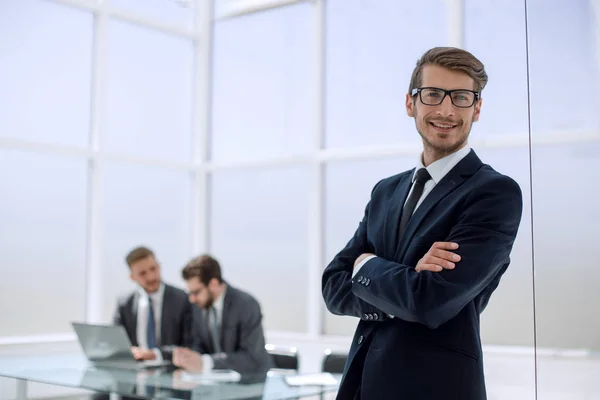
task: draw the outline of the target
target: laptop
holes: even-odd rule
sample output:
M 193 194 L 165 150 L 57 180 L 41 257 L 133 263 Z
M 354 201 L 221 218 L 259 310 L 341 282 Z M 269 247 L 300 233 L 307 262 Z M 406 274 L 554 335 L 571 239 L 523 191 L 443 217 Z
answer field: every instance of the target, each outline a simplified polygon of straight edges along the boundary
M 89 324 L 73 322 L 72 325 L 84 353 L 87 358 L 94 366 L 99 367 L 129 369 L 140 370 L 138 369 L 165 367 L 171 365 L 171 361 L 156 361 L 152 360 L 146 361 L 139 361 L 134 358 L 131 349 L 132 345 L 123 326 L 114 325 Z

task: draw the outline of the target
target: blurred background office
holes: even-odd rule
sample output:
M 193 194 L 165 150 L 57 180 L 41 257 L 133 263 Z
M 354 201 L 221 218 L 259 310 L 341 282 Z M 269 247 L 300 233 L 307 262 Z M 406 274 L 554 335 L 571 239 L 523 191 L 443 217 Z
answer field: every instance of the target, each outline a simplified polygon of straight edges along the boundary
M 415 60 L 429 47 L 446 45 L 466 48 L 483 61 L 490 77 L 483 99 L 481 119 L 473 127 L 470 144 L 484 161 L 518 181 L 526 198 L 523 218 L 511 265 L 481 319 L 489 399 L 587 399 L 599 397 L 600 351 L 600 263 L 597 250 L 600 230 L 600 0 L 309 0 L 0 0 L 0 355 L 78 349 L 70 321 L 110 322 L 117 295 L 131 288 L 124 256 L 132 247 L 143 243 L 156 251 L 165 281 L 183 287 L 179 272 L 189 258 L 207 251 L 219 259 L 229 281 L 252 293 L 262 303 L 267 343 L 297 348 L 302 372 L 317 372 L 324 349 L 347 350 L 357 321 L 328 314 L 320 297 L 321 270 L 355 231 L 372 187 L 380 178 L 414 167 L 421 145 L 413 123 L 404 112 L 404 101 Z

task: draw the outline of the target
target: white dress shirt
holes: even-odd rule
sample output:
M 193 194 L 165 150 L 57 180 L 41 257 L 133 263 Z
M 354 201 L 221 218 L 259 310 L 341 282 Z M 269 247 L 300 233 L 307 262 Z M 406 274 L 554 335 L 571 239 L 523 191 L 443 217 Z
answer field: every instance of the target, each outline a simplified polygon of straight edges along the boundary
M 225 284 L 224 289 L 218 298 L 214 302 L 212 306 L 216 312 L 216 320 L 215 322 L 211 316 L 209 323 L 212 324 L 216 323 L 218 328 L 217 331 L 221 334 L 221 330 L 223 313 L 224 300 L 227 289 L 227 287 Z M 214 366 L 214 361 L 211 355 L 205 354 L 202 355 L 203 365 L 203 372 L 211 372 Z M 203 308 L 202 313 L 206 320 L 206 316 L 207 310 Z M 211 330 L 211 326 L 207 326 L 207 330 Z M 220 337 L 215 339 L 220 342 Z
M 152 294 L 148 294 L 142 287 L 138 288 L 137 322 L 137 336 L 138 346 L 143 349 L 148 349 L 147 336 L 147 327 L 149 311 L 149 301 L 152 300 L 156 332 L 155 332 L 157 344 L 161 342 L 160 341 L 162 314 L 162 309 L 165 287 L 162 282 L 158 290 Z M 155 353 L 157 361 L 162 361 L 162 354 L 158 348 L 151 349 Z
M 471 149 L 468 145 L 459 150 L 434 162 L 427 167 L 426 168 L 432 179 L 426 182 L 424 188 L 423 192 L 415 208 L 415 212 L 426 197 L 432 190 L 442 179 L 453 168 L 467 155 L 468 155 Z M 352 277 L 370 260 L 376 255 L 372 255 L 362 260 L 354 269 L 353 272 Z M 412 179 L 413 184 L 416 177 L 416 173 L 419 169 L 424 167 L 422 159 L 422 153 L 418 160 Z M 409 198 L 414 186 L 412 186 L 407 199 Z

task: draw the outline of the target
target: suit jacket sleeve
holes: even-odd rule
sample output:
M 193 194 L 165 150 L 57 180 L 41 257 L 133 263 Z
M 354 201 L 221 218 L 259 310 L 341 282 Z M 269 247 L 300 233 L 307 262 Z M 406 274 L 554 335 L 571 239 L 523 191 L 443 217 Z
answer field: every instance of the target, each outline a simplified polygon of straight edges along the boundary
M 262 324 L 262 314 L 258 302 L 255 299 L 247 304 L 243 312 L 238 334 L 239 343 L 235 352 L 212 354 L 215 369 L 231 369 L 241 373 L 264 373 L 270 368 L 270 359 L 265 347 L 265 341 Z
M 173 352 L 176 347 L 182 347 L 191 348 L 193 344 L 192 339 L 192 305 L 185 296 L 181 301 L 177 303 L 177 309 L 181 309 L 181 314 L 180 323 L 173 327 L 176 329 L 175 338 L 172 344 L 160 346 L 160 350 L 163 360 L 168 360 L 172 362 Z
M 460 244 L 456 252 L 462 257 L 454 269 L 440 272 L 416 272 L 415 266 L 396 263 L 379 257 L 369 260 L 355 277 L 352 285 L 353 293 L 358 297 L 403 320 L 421 323 L 434 329 L 456 316 L 462 309 L 485 289 L 494 279 L 499 277 L 510 261 L 509 256 L 516 237 L 522 214 L 522 194 L 517 182 L 505 176 L 500 176 L 473 190 L 466 200 L 461 214 L 446 240 Z
M 114 310 L 112 321 L 113 325 L 123 325 L 121 310 L 122 305 L 121 304 L 121 300 L 119 300 L 116 305 L 115 312 Z
M 193 344 L 193 334 L 192 330 L 193 320 L 193 311 L 192 304 L 186 299 L 183 312 L 182 319 L 181 327 L 182 333 L 180 346 L 185 347 L 191 348 Z
M 383 314 L 380 309 L 358 297 L 352 292 L 352 273 L 356 259 L 363 253 L 374 253 L 373 249 L 369 244 L 367 238 L 367 222 L 371 202 L 366 205 L 364 216 L 353 236 L 343 249 L 338 253 L 324 271 L 322 278 L 322 292 L 324 300 L 328 310 L 333 314 L 357 317 L 362 318 L 367 314 L 381 314 L 379 320 L 383 320 Z M 371 195 L 372 196 L 379 183 L 373 189 Z

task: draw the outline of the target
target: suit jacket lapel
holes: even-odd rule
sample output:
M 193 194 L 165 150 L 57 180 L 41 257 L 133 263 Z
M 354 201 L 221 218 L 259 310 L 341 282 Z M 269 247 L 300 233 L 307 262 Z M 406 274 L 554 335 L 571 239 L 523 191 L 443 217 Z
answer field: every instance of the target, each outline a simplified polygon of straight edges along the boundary
M 131 310 L 132 319 L 130 328 L 129 330 L 134 333 L 133 334 L 132 342 L 139 346 L 139 343 L 137 343 L 137 325 L 138 311 L 139 293 L 136 291 L 132 297 Z
M 464 158 L 452 169 L 434 187 L 415 211 L 407 225 L 403 237 L 399 238 L 399 242 L 394 257 L 395 260 L 399 259 L 399 256 L 405 253 L 408 245 L 415 234 L 420 224 L 434 206 L 440 201 L 463 183 L 467 178 L 471 176 L 481 167 L 482 162 L 472 149 L 469 154 Z
M 207 324 L 206 313 L 205 309 L 197 307 L 195 307 L 194 311 L 196 314 L 197 318 L 195 318 L 194 324 L 196 328 L 196 331 L 199 336 L 198 344 L 199 348 L 198 350 L 202 353 L 209 353 L 212 348 L 212 344 L 210 341 L 209 328 Z
M 414 169 L 412 169 L 402 177 L 395 190 L 389 203 L 390 205 L 385 219 L 383 228 L 384 236 L 385 250 L 386 254 L 394 254 L 398 246 L 398 242 L 399 226 L 403 205 L 406 200 L 411 187 L 411 181 L 414 173 Z
M 171 293 L 169 285 L 165 285 L 163 296 L 161 312 L 161 316 L 160 337 L 158 341 L 159 345 L 163 343 L 169 343 L 173 341 L 168 337 L 169 331 L 166 330 L 167 326 L 171 326 L 169 319 L 170 314 L 168 309 L 170 298 L 171 300 Z
M 220 336 L 220 341 L 221 347 L 224 352 L 228 350 L 223 347 L 226 342 L 225 338 L 226 326 L 226 321 L 228 321 L 227 317 L 228 318 L 231 311 L 232 301 L 232 292 L 234 289 L 227 285 L 227 289 L 224 300 L 219 332 Z

